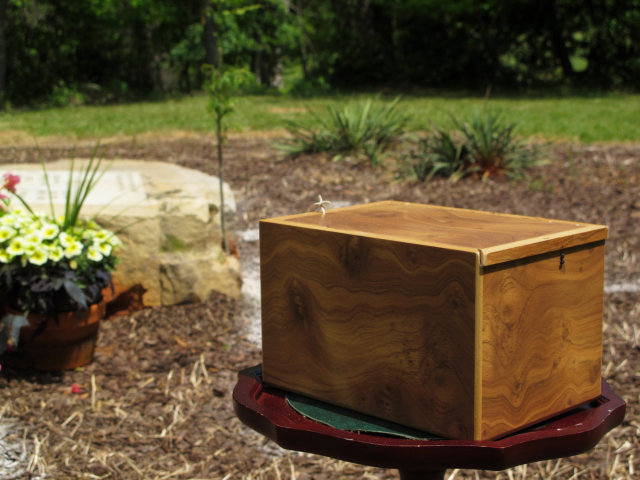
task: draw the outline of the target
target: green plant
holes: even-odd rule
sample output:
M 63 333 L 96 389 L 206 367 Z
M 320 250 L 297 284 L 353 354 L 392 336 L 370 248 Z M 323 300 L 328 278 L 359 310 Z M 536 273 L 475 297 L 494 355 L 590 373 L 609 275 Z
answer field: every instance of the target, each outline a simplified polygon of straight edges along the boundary
M 102 228 L 93 221 L 78 221 L 72 228 L 62 229 L 60 219 L 46 215 L 31 214 L 17 209 L 0 217 L 0 285 L 6 294 L 6 300 L 11 308 L 26 313 L 41 313 L 52 315 L 57 312 L 85 308 L 100 299 L 100 293 L 109 283 L 111 277 L 110 272 L 115 266 L 114 248 L 120 243 L 115 234 Z
M 441 129 L 437 128 L 434 135 L 423 139 L 419 140 L 417 151 L 413 152 L 407 161 L 412 174 L 420 181 L 427 181 L 437 174 L 444 176 L 452 180 L 456 181 L 475 170 L 469 163 L 469 154 L 468 149 L 464 143 L 457 140 L 449 133 Z
M 485 177 L 504 173 L 510 176 L 519 176 L 523 170 L 538 163 L 532 149 L 527 147 L 514 135 L 515 123 L 506 123 L 501 116 L 490 109 L 486 109 L 475 113 L 469 123 L 464 123 L 454 120 L 456 126 L 463 136 L 465 145 L 468 150 L 471 164 Z
M 515 123 L 505 124 L 501 117 L 489 110 L 475 114 L 470 123 L 462 123 L 454 118 L 454 125 L 458 128 L 451 132 L 436 127 L 434 134 L 419 142 L 418 150 L 411 155 L 407 162 L 412 173 L 420 180 L 427 181 L 435 175 L 439 174 L 456 181 L 465 176 L 471 174 L 484 178 L 503 174 L 511 178 L 522 179 L 525 170 L 533 166 L 545 163 L 538 148 L 524 143 L 514 135 Z
M 399 98 L 395 98 L 390 104 L 374 107 L 371 98 L 354 106 L 348 106 L 338 109 L 331 106 L 327 108 L 328 116 L 324 118 L 312 113 L 314 119 L 317 125 L 310 128 L 302 127 L 290 121 L 287 128 L 292 137 L 287 143 L 281 146 L 286 153 L 291 154 L 327 152 L 338 156 L 345 153 L 364 154 L 374 166 L 380 164 L 380 154 L 391 146 L 405 131 L 409 118 L 397 109 Z
M 320 127 L 315 126 L 311 127 L 303 127 L 299 126 L 294 122 L 289 122 L 287 129 L 292 137 L 283 143 L 277 145 L 285 154 L 296 155 L 306 153 L 312 154 L 317 153 L 324 153 L 333 151 L 334 140 L 331 134 Z
M 5 197 L 0 215 L 0 289 L 4 294 L 4 307 L 18 313 L 6 313 L 2 320 L 2 333 L 5 341 L 0 343 L 0 353 L 8 346 L 17 344 L 20 326 L 25 325 L 27 314 L 38 313 L 46 315 L 41 328 L 45 328 L 48 317 L 53 317 L 56 313 L 84 308 L 101 300 L 103 290 L 111 283 L 111 273 L 117 262 L 116 249 L 121 242 L 113 232 L 103 229 L 93 220 L 83 221 L 79 217 L 84 201 L 104 172 L 99 170 L 100 161 L 95 162 L 92 158 L 80 175 L 79 186 L 74 189 L 74 163 L 70 166 L 64 214 L 57 217 L 53 210 L 51 189 L 44 163 L 43 169 L 51 206 L 51 214 L 36 213 L 16 190 L 20 178 L 10 174 L 5 176 L 4 189 L 20 201 L 25 209 L 11 208 Z
M 496 173 L 504 168 L 508 154 L 511 148 L 513 137 L 514 123 L 504 124 L 500 116 L 496 114 L 491 110 L 485 110 L 481 112 L 476 112 L 469 123 L 463 123 L 454 119 L 454 123 L 463 136 L 465 143 L 469 150 L 469 154 L 473 163 L 477 165 L 483 173 L 487 172 L 491 174 Z
M 207 109 L 214 114 L 216 125 L 218 171 L 220 198 L 220 219 L 223 249 L 225 254 L 230 253 L 226 232 L 226 227 L 224 193 L 224 172 L 223 151 L 222 147 L 224 139 L 223 132 L 223 120 L 233 112 L 232 96 L 251 83 L 255 84 L 255 77 L 247 70 L 243 68 L 223 68 L 223 53 L 220 44 L 223 39 L 216 28 L 212 34 L 218 47 L 217 52 L 216 65 L 204 64 L 202 69 L 206 76 L 205 89 L 209 95 Z M 210 4 L 205 8 L 204 15 L 213 20 L 217 16 L 222 16 L 229 19 L 243 16 L 248 12 L 259 9 L 260 5 L 242 5 L 237 2 L 232 2 L 228 4 L 223 0 L 212 0 Z
M 76 105 L 85 103 L 86 99 L 85 97 L 78 89 L 67 86 L 64 81 L 60 81 L 54 85 L 52 91 L 48 96 L 47 105 L 54 107 L 63 107 L 72 104 Z
M 106 168 L 101 170 L 102 159 L 96 156 L 98 146 L 97 144 L 85 168 L 80 172 L 76 172 L 75 167 L 75 160 L 71 159 L 66 191 L 65 198 L 64 214 L 58 219 L 62 222 L 60 226 L 63 231 L 66 231 L 78 223 L 80 214 L 83 206 L 88 196 L 100 180 L 106 171 Z M 51 217 L 56 217 L 52 197 L 52 192 L 46 167 L 42 162 L 43 175 L 47 190 Z M 10 192 L 33 215 L 37 215 L 24 199 L 15 189 L 16 182 Z M 16 178 L 10 175 L 5 178 L 5 185 L 10 183 L 11 177 Z M 78 185 L 74 186 L 77 180 Z
M 215 115 L 216 129 L 218 171 L 220 198 L 220 217 L 223 249 L 226 254 L 229 254 L 229 248 L 226 233 L 224 190 L 223 148 L 222 147 L 224 139 L 223 130 L 223 119 L 233 112 L 232 95 L 245 85 L 249 83 L 254 77 L 249 72 L 243 69 L 228 69 L 223 71 L 221 67 L 215 68 L 209 65 L 205 65 L 204 69 L 208 74 L 208 80 L 206 86 L 209 96 L 208 110 Z
M 553 183 L 542 178 L 534 178 L 529 180 L 528 185 L 529 189 L 535 192 L 542 192 L 553 193 L 555 188 Z
M 294 97 L 311 97 L 321 95 L 325 95 L 330 92 L 331 88 L 325 78 L 321 76 L 317 77 L 313 77 L 308 79 L 304 78 L 299 79 L 294 82 L 291 87 L 286 90 L 286 93 Z
M 200 22 L 188 26 L 182 39 L 172 47 L 163 63 L 164 68 L 174 72 L 176 76 L 176 85 L 182 91 L 191 91 L 194 85 L 201 85 L 198 82 L 202 74 L 200 67 L 201 60 L 206 54 L 203 42 L 203 24 Z

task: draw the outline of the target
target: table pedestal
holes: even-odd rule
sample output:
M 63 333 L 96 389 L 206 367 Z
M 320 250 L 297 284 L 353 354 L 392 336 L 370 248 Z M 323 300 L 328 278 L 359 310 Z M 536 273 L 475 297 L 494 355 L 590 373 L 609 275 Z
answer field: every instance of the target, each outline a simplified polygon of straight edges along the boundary
M 400 480 L 444 480 L 446 472 L 447 470 L 414 472 L 399 470 Z
M 502 470 L 522 464 L 580 454 L 594 447 L 605 434 L 624 420 L 626 403 L 612 391 L 606 381 L 602 380 L 602 395 L 597 399 L 579 408 L 544 423 L 498 440 L 484 441 L 435 439 L 431 440 L 416 440 L 345 431 L 331 427 L 302 416 L 287 404 L 284 391 L 264 385 L 261 378 L 261 365 L 240 371 L 233 395 L 234 409 L 239 419 L 248 426 L 287 449 L 312 453 L 355 463 L 377 467 L 398 469 L 401 480 L 443 480 L 447 469 L 469 469 Z

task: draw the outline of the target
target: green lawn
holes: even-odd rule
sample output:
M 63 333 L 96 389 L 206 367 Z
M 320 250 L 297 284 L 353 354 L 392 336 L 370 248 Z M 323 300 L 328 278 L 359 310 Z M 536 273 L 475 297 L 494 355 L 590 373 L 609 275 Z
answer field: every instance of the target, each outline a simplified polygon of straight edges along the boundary
M 520 135 L 555 140 L 560 139 L 585 142 L 640 142 L 640 95 L 620 94 L 609 95 L 580 97 L 510 98 L 496 98 L 487 102 L 480 98 L 449 96 L 404 96 L 400 105 L 412 118 L 411 127 L 416 130 L 428 129 L 434 124 L 445 128 L 451 125 L 451 114 L 464 121 L 477 110 L 488 104 L 496 111 L 502 112 L 505 120 L 516 122 Z M 132 135 L 153 131 L 185 130 L 200 132 L 213 131 L 213 117 L 206 111 L 207 96 L 197 95 L 177 99 L 104 106 L 81 106 L 32 111 L 17 111 L 0 112 L 0 131 L 20 131 L 36 137 L 53 135 L 77 138 L 102 138 L 121 134 Z M 302 99 L 273 95 L 238 97 L 235 102 L 236 111 L 228 120 L 229 129 L 237 131 L 264 130 L 283 128 L 285 120 L 297 120 L 309 126 L 312 119 L 305 109 L 311 109 L 322 115 L 328 106 L 340 106 L 369 98 L 365 94 Z M 378 102 L 391 101 L 393 97 L 379 97 Z

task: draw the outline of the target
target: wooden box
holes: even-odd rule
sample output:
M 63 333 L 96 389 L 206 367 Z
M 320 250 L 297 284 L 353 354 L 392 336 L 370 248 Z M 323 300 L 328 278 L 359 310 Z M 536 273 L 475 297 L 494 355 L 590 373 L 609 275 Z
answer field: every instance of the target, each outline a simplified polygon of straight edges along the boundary
M 264 220 L 260 222 L 263 358 L 264 381 L 281 388 L 449 438 L 485 440 L 497 438 L 556 415 L 599 396 L 601 380 L 604 250 L 608 229 L 603 226 L 390 201 Z

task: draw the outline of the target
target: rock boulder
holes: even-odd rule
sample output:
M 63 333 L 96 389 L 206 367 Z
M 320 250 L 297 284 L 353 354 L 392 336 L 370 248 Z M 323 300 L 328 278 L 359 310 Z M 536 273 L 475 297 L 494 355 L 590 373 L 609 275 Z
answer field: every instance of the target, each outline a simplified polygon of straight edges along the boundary
M 143 306 L 170 305 L 204 300 L 214 291 L 237 297 L 241 290 L 240 262 L 233 256 L 224 256 L 221 245 L 219 182 L 217 178 L 201 172 L 164 162 L 118 160 L 110 166 L 85 203 L 83 217 L 94 217 L 103 227 L 116 231 L 123 244 L 119 252 L 120 262 L 114 274 L 117 296 L 134 295 Z M 41 165 L 29 164 L 1 165 L 2 173 L 10 172 L 21 176 L 18 191 L 36 211 L 50 212 L 48 197 Z M 56 213 L 62 212 L 70 162 L 62 160 L 46 164 Z M 225 215 L 231 215 L 236 211 L 232 190 L 225 184 Z M 75 160 L 75 172 L 81 171 L 87 160 Z

